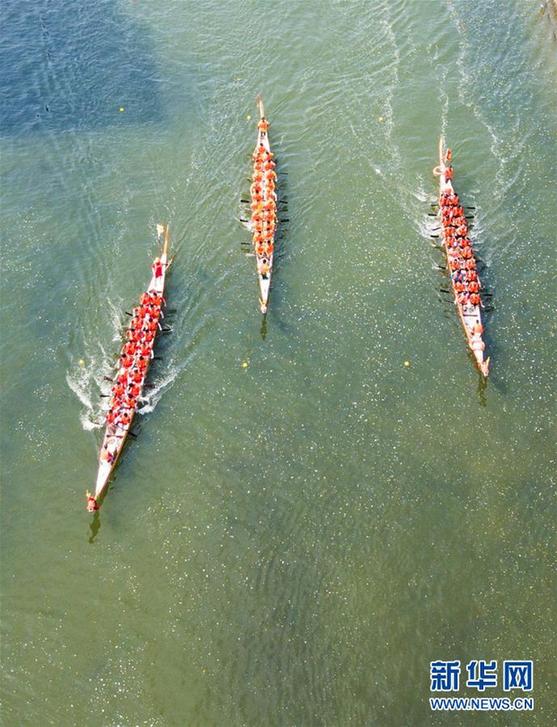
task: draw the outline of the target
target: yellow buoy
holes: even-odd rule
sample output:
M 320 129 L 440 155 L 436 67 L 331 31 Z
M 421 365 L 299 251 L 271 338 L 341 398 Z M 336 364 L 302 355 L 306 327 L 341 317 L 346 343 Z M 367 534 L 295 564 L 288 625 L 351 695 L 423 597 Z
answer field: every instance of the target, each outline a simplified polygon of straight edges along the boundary
M 126 109 L 122 106 L 120 107 L 119 108 L 119 112 L 124 112 L 125 110 Z
M 85 361 L 83 359 L 79 359 L 78 364 L 80 367 L 84 367 L 85 365 Z
M 243 369 L 248 368 L 249 364 L 248 361 L 243 361 L 241 365 Z
M 252 118 L 250 114 L 248 114 L 246 118 L 249 122 L 251 119 Z
M 384 118 L 383 116 L 379 116 L 378 118 L 379 122 L 384 122 Z
M 404 361 L 404 366 L 406 367 L 410 367 L 411 364 L 409 360 L 405 360 L 407 361 Z

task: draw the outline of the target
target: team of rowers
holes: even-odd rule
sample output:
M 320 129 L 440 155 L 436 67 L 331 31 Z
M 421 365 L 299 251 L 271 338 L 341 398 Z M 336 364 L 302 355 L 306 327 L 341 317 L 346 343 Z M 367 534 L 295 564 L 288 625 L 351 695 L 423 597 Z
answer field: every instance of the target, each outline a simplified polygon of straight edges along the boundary
M 440 198 L 441 219 L 444 232 L 444 241 L 448 257 L 450 272 L 457 295 L 457 303 L 462 306 L 478 306 L 481 302 L 480 293 L 480 283 L 477 272 L 477 266 L 471 242 L 468 236 L 468 227 L 463 208 L 460 203 L 458 196 L 454 191 L 444 191 Z M 447 171 L 453 168 L 448 166 Z
M 118 436 L 118 431 L 126 430 L 129 426 L 135 410 L 140 400 L 144 380 L 150 361 L 153 357 L 153 346 L 157 330 L 161 328 L 159 321 L 163 314 L 161 309 L 164 303 L 163 295 L 154 289 L 142 294 L 139 305 L 133 309 L 130 323 L 125 335 L 126 341 L 120 353 L 118 373 L 111 391 L 111 399 L 106 417 L 107 431 L 109 435 Z M 114 455 L 108 447 L 100 453 L 110 463 Z M 157 266 L 158 260 L 153 265 L 155 273 L 159 272 Z
M 251 223 L 252 239 L 255 253 L 258 260 L 258 269 L 263 278 L 267 278 L 270 272 L 271 264 L 270 260 L 274 250 L 274 237 L 276 225 L 276 203 L 277 197 L 275 189 L 277 176 L 275 170 L 276 163 L 273 159 L 273 153 L 267 150 L 263 144 L 259 144 L 252 155 L 253 165 L 253 176 L 250 188 L 251 204 Z M 258 124 L 258 129 L 262 134 L 266 134 L 269 126 L 268 120 L 261 118 Z

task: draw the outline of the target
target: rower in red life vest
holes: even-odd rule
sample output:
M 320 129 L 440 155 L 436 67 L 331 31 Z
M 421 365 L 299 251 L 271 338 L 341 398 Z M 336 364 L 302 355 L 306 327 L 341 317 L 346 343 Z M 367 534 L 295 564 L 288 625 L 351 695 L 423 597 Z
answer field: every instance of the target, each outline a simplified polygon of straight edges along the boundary
M 111 390 L 114 397 L 118 398 L 122 396 L 125 390 L 124 385 L 120 383 L 116 382 L 118 383 L 114 384 Z
M 124 368 L 129 368 L 132 366 L 133 362 L 133 358 L 130 356 L 123 354 L 120 359 L 121 367 Z
M 121 373 L 117 376 L 116 383 L 122 385 L 126 385 L 128 380 L 128 368 Z
M 151 345 L 145 342 L 141 349 L 141 356 L 147 357 L 149 358 L 153 358 L 154 354 L 153 349 Z
M 116 422 L 116 426 L 124 429 L 128 427 L 131 422 L 131 418 L 129 414 L 127 412 L 123 412 L 117 419 Z
M 476 306 L 480 305 L 481 301 L 481 299 L 478 293 L 471 293 L 469 298 L 472 305 Z

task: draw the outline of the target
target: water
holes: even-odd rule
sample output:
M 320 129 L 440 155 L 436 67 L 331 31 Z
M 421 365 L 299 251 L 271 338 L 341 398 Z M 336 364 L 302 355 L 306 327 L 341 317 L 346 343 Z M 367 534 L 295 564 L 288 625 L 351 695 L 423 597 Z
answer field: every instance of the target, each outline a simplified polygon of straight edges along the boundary
M 491 2 L 235 3 L 48 2 L 4 3 L 1 144 L 3 243 L 2 370 L 2 722 L 3 726 L 146 725 L 468 725 L 465 715 L 434 715 L 428 710 L 430 659 L 534 659 L 536 711 L 529 715 L 474 714 L 473 724 L 552 725 L 555 713 L 555 272 L 556 140 L 555 41 L 535 3 Z M 158 221 L 169 221 L 176 258 L 167 290 L 174 334 L 160 341 L 140 437 L 127 448 L 103 508 L 93 519 L 85 511 L 84 491 L 94 483 L 104 375 L 110 368 L 125 314 L 148 281 Z M 486 333 L 494 370 L 486 387 L 481 387 L 450 304 L 438 300 L 446 278 L 433 267 L 442 258 L 429 244 L 438 135 L 443 132 L 454 149 L 457 189 L 467 203 L 477 206 L 474 241 L 485 264 L 484 279 L 495 298 Z M 253 261 L 242 256 L 239 243 L 248 235 L 237 222 L 248 187 L 257 91 L 264 95 L 290 219 L 276 269 L 270 312 L 262 336 Z

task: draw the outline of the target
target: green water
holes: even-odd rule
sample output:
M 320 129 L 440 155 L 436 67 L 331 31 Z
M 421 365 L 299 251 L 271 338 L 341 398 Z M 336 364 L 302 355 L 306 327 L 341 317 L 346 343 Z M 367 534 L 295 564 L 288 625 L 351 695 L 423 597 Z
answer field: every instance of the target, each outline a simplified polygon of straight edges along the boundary
M 3 12 L 1 165 L 3 241 L 2 370 L 2 711 L 4 726 L 284 726 L 551 725 L 557 714 L 555 652 L 555 376 L 556 46 L 536 1 L 413 0 L 354 2 L 81 2 L 8 0 Z M 161 339 L 140 436 L 126 450 L 103 508 L 93 519 L 85 511 L 84 490 L 94 484 L 103 385 L 129 308 L 147 283 L 158 221 L 169 221 L 176 258 L 167 290 L 174 334 Z M 454 149 L 457 190 L 476 210 L 474 239 L 495 304 L 485 323 L 493 368 L 487 387 L 481 387 L 450 304 L 439 299 L 447 280 L 433 266 L 442 259 L 429 243 L 438 136 L 442 131 Z M 264 95 L 289 214 L 263 336 L 253 260 L 243 257 L 239 244 L 249 238 L 237 221 L 248 186 L 257 91 Z M 437 659 L 534 659 L 534 713 L 436 714 L 429 711 L 429 661 Z

